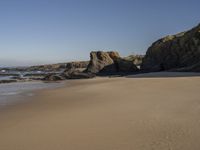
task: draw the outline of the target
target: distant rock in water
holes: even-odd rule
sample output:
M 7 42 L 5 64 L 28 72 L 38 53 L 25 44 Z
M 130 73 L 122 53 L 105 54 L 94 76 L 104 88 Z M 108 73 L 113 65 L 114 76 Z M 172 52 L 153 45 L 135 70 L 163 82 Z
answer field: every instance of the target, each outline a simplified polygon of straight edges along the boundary
M 146 55 L 143 60 L 142 66 L 142 70 L 149 71 L 163 71 L 167 70 L 180 71 L 194 71 L 199 72 L 200 70 L 200 23 L 199 25 L 192 29 L 186 32 L 183 32 L 178 34 L 165 37 L 159 40 L 152 44 L 152 46 L 147 50 Z
M 125 72 L 133 72 L 138 70 L 138 69 L 134 63 L 134 62 L 120 57 L 119 53 L 118 52 L 110 51 L 112 52 L 94 51 L 90 53 L 90 61 L 88 66 L 86 70 L 86 72 L 89 72 L 97 74 L 98 73 L 110 73 Z
M 0 80 L 0 84 L 5 83 L 10 83 L 17 82 L 17 80 L 11 79 L 9 80 Z

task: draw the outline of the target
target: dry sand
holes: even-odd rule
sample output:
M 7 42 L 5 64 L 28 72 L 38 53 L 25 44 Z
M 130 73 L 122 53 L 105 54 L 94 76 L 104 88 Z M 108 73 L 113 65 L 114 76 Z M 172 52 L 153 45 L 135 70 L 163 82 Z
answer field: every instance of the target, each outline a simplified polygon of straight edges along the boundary
M 0 115 L 0 150 L 200 150 L 200 77 L 196 76 L 188 76 L 174 77 L 175 74 L 166 77 L 162 77 L 158 74 L 155 76 L 150 76 L 143 76 L 112 78 L 99 78 L 87 80 L 82 80 L 70 81 L 65 87 L 52 90 L 44 90 L 38 93 L 28 102 L 14 106 L 1 110 Z M 165 76 L 165 74 L 160 75 Z

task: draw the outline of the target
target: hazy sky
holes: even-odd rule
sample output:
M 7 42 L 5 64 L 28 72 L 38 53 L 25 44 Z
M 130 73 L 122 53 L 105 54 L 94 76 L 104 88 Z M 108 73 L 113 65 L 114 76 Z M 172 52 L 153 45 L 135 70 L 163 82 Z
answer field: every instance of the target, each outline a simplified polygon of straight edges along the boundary
M 200 23 L 200 0 L 0 0 L 0 66 L 32 65 L 33 64 L 51 63 L 75 60 L 84 60 L 89 59 L 89 52 L 93 50 L 118 50 L 122 56 L 133 54 L 143 54 L 151 44 L 154 41 L 166 35 L 175 33 L 186 30 Z

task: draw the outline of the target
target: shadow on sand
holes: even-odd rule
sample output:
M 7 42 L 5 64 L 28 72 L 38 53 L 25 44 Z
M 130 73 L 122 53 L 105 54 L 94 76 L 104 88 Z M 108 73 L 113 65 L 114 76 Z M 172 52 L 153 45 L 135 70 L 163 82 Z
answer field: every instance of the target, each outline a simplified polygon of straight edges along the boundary
M 190 72 L 152 72 L 150 73 L 141 73 L 133 75 L 128 75 L 125 77 L 130 78 L 170 78 L 174 77 L 172 78 L 177 77 L 200 77 L 200 73 Z

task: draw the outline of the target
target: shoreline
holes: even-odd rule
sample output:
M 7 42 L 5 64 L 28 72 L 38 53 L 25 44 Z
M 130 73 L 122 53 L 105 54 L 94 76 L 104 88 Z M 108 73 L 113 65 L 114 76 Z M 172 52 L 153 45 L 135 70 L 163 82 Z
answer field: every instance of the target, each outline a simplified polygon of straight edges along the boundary
M 0 84 L 0 109 L 4 107 L 6 107 L 10 105 L 15 105 L 18 103 L 23 103 L 24 99 L 30 99 L 28 98 L 36 95 L 34 94 L 42 90 L 46 90 L 55 89 L 61 87 L 63 87 L 66 83 L 67 85 L 66 81 L 56 82 L 50 82 L 34 81 L 30 81 L 28 82 L 19 82 L 3 84 Z
M 184 77 L 170 77 L 167 73 L 155 74 L 154 72 L 155 77 L 128 77 L 106 78 L 108 77 L 90 79 L 76 80 L 70 80 L 68 84 L 58 88 L 52 89 L 45 89 L 35 92 L 34 96 L 30 97 L 28 102 L 14 106 L 10 106 L 5 109 L 0 111 L 0 147 L 6 150 L 47 150 L 63 149 L 78 150 L 102 150 L 106 149 L 113 150 L 130 150 L 134 149 L 138 150 L 161 149 L 186 150 L 190 149 L 197 150 L 200 146 L 199 142 L 200 132 L 199 125 L 200 103 L 199 99 L 200 95 L 200 76 L 190 77 L 183 73 Z M 161 78 L 157 75 L 166 75 Z
M 25 91 L 21 91 L 18 93 L 10 96 L 13 96 L 7 98 L 12 98 L 14 101 L 14 103 L 11 103 L 7 105 L 4 105 L 0 106 L 0 110 L 5 109 L 9 109 L 9 107 L 18 107 L 18 105 L 22 105 L 27 103 L 27 104 L 32 101 L 37 101 L 37 97 L 38 97 L 43 93 L 52 91 L 56 91 L 62 89 L 70 88 L 77 85 L 81 84 L 80 86 L 86 85 L 90 83 L 86 81 L 98 80 L 97 81 L 95 84 L 97 83 L 101 83 L 102 81 L 100 80 L 117 80 L 122 78 L 126 79 L 125 78 L 146 79 L 156 79 L 179 78 L 200 78 L 200 73 L 196 72 L 152 72 L 148 73 L 143 73 L 130 75 L 124 76 L 98 76 L 94 78 L 88 79 L 75 79 L 71 80 L 51 81 L 36 81 L 18 82 L 12 83 L 0 84 L 1 85 L 6 85 L 11 84 L 9 85 L 21 83 L 29 84 L 33 83 L 50 84 L 57 84 L 53 86 L 48 86 L 36 89 L 29 90 Z

